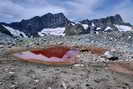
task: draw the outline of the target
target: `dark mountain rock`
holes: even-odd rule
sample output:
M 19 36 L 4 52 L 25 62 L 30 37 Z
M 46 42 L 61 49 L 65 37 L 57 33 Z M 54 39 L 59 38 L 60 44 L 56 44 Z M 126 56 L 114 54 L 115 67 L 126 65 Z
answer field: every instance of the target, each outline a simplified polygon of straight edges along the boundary
M 100 32 L 99 31 L 109 32 L 114 31 L 119 31 L 119 29 L 114 25 L 120 25 L 127 26 L 131 27 L 132 25 L 129 23 L 124 22 L 122 18 L 119 14 L 114 15 L 116 16 L 111 16 L 104 18 L 99 19 L 89 20 L 88 19 L 80 21 L 81 24 L 87 24 L 90 31 L 90 32 L 95 33 L 96 31 Z
M 50 28 L 63 27 L 65 26 L 65 24 L 70 22 L 64 15 L 63 13 L 53 14 L 49 13 L 41 17 L 41 21 L 45 28 Z
M 67 24 L 66 27 L 65 31 L 65 35 L 75 35 L 86 34 L 86 31 L 81 24 L 71 25 L 73 24 Z
M 91 25 L 92 22 L 90 20 L 86 19 L 78 22 L 81 22 L 79 23 Z
M 54 28 L 61 27 L 65 27 L 65 32 L 63 32 L 67 35 L 75 35 L 84 34 L 102 32 L 106 32 L 119 31 L 119 28 L 115 25 L 120 25 L 124 26 L 133 27 L 130 23 L 127 23 L 123 21 L 122 17 L 118 14 L 117 14 L 114 16 L 110 16 L 105 18 L 89 20 L 88 19 L 80 21 L 77 23 L 71 21 L 65 17 L 63 13 L 51 14 L 53 13 L 48 13 L 42 16 L 36 16 L 30 19 L 24 20 L 24 19 L 19 22 L 14 22 L 9 24 L 5 23 L 0 23 L 0 32 L 5 33 L 9 35 L 13 35 L 7 30 L 9 29 L 4 28 L 3 25 L 13 28 L 14 30 L 18 30 L 25 33 L 28 36 L 39 36 L 38 33 L 39 32 L 40 32 L 45 28 L 47 31 L 47 28 Z
M 1 25 L 1 22 L 0 24 L 0 32 L 11 36 L 13 35 L 5 28 Z
M 117 15 L 104 18 L 99 19 L 89 20 L 88 19 L 80 21 L 80 23 L 85 24 L 91 25 L 91 23 L 93 23 L 97 26 L 107 25 L 118 24 L 119 24 L 119 25 L 124 23 L 122 18 L 118 13 Z
M 40 17 L 41 16 L 37 16 L 27 20 L 23 20 L 20 22 L 14 22 L 9 24 L 5 24 L 15 29 L 17 29 L 25 33 L 30 36 L 31 35 L 37 36 L 38 34 L 36 33 L 40 32 L 43 28 L 50 28 L 63 27 L 66 25 L 64 24 L 71 22 L 63 15 L 65 14 L 61 13 L 55 14 L 49 13 L 45 15 L 44 15 Z

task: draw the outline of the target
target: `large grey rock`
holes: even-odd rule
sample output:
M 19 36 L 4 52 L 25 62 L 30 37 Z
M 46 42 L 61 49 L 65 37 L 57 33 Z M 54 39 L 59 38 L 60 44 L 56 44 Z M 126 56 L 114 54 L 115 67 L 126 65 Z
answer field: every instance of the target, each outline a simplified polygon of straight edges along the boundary
M 71 25 L 73 24 L 67 24 L 65 28 L 65 35 L 70 35 L 68 36 L 72 35 L 76 35 L 85 34 L 88 33 L 86 31 L 81 24 Z

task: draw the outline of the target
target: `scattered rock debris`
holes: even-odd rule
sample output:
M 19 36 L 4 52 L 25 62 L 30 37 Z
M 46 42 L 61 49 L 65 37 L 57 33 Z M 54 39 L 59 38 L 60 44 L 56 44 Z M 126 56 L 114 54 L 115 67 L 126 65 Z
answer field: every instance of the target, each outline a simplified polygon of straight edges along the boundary
M 129 41 L 125 36 L 117 35 L 118 33 L 109 33 L 101 35 L 99 34 L 75 36 L 64 37 L 60 37 L 48 36 L 40 38 L 36 38 L 18 39 L 14 41 L 9 41 L 9 42 L 4 39 L 4 47 L 0 46 L 0 89 L 132 89 L 133 87 L 133 82 L 132 84 L 133 79 L 132 77 L 133 71 L 132 73 L 133 68 L 132 66 L 133 58 L 132 60 L 133 49 L 132 45 L 133 41 L 132 36 Z M 18 47 L 24 48 L 23 51 L 28 48 L 28 50 L 32 48 L 43 48 L 47 49 L 48 45 L 66 45 L 71 47 L 72 48 L 77 48 L 81 51 L 80 52 L 78 56 L 80 62 L 77 64 L 66 66 L 53 66 L 55 65 L 49 66 L 47 65 L 28 62 L 23 61 L 19 61 L 9 53 L 10 49 L 12 49 L 16 47 L 16 50 L 12 50 L 15 52 L 22 51 Z M 104 55 L 108 50 L 109 54 L 110 55 Z M 107 39 L 111 38 L 114 40 L 109 40 Z M 128 60 L 128 64 L 124 62 Z M 122 63 L 118 63 L 120 62 L 120 59 Z M 1 39 L 0 42 L 3 42 Z M 111 50 L 111 49 L 115 49 L 116 50 Z M 114 59 L 109 59 L 109 58 L 113 58 Z M 28 42 L 26 41 L 29 40 Z M 117 57 L 119 58 L 114 58 Z

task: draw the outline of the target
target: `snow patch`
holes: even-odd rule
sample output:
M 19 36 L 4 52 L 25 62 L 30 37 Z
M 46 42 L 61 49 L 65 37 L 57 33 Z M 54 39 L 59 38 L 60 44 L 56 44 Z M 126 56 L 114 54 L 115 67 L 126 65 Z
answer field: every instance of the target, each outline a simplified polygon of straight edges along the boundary
M 88 24 L 82 24 L 82 25 L 84 29 L 88 29 L 89 25 L 88 27 Z
M 92 21 L 91 25 L 94 27 L 95 25 Z
M 64 35 L 65 27 L 58 27 L 56 28 L 45 28 L 40 32 L 38 32 L 38 35 L 41 36 L 45 36 L 45 34 L 48 35 L 53 35 L 64 36 L 65 34 Z
M 76 25 L 73 23 L 72 23 L 71 22 L 72 26 Z
M 125 31 L 123 32 L 128 31 L 133 31 L 132 27 L 123 25 L 115 25 L 119 30 L 120 31 Z
M 96 34 L 99 34 L 98 30 L 97 32 L 96 30 Z
M 128 40 L 129 39 L 133 36 L 128 36 Z
M 96 30 L 101 30 L 101 28 L 99 27 L 97 27 Z
M 104 31 L 112 30 L 112 28 L 108 26 L 109 27 L 106 27 Z
M 27 37 L 24 32 L 22 32 L 16 29 L 14 29 L 8 26 L 2 25 L 4 27 L 14 36 L 19 37 Z

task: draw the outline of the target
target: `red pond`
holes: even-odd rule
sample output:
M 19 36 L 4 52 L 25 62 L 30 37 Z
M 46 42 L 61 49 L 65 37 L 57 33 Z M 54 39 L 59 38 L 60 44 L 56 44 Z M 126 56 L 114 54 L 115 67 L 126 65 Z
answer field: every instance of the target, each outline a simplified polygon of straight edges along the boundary
M 45 49 L 38 49 L 30 50 L 19 52 L 12 54 L 16 57 L 18 58 L 16 59 L 20 59 L 25 61 L 34 62 L 46 64 L 74 64 L 78 62 L 78 58 L 79 50 L 77 49 L 72 49 L 68 47 L 62 46 L 61 47 L 55 46 L 56 47 L 52 47 Z

